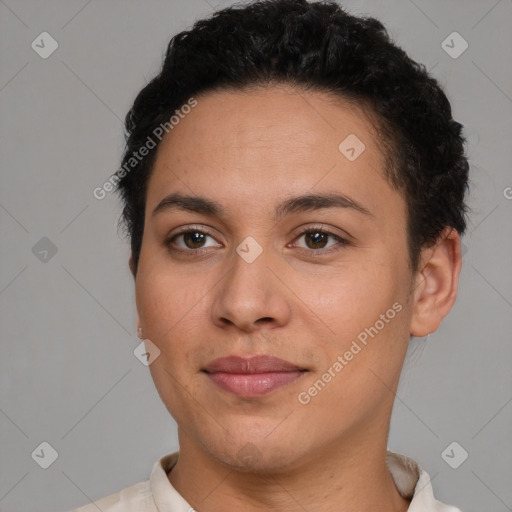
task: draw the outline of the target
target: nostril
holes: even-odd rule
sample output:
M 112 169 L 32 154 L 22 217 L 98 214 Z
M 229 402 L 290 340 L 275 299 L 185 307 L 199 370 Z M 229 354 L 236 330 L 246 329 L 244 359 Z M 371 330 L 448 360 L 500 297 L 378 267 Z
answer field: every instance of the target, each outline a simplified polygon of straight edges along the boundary
M 255 322 L 258 323 L 268 323 L 273 321 L 274 320 L 270 317 L 266 317 L 259 319 Z

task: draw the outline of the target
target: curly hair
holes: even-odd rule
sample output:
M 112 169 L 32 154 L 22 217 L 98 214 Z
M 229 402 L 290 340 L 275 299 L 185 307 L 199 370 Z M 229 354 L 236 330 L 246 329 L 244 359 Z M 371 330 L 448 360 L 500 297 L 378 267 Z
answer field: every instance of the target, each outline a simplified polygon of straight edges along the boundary
M 466 195 L 469 165 L 464 150 L 465 141 L 461 124 L 452 119 L 450 103 L 438 82 L 428 74 L 425 66 L 414 61 L 391 40 L 383 24 L 375 18 L 353 16 L 333 1 L 309 2 L 305 0 L 257 0 L 250 3 L 229 7 L 195 23 L 192 28 L 176 35 L 170 40 L 161 70 L 139 93 L 125 119 L 126 146 L 122 162 L 123 168 L 155 129 L 194 95 L 211 91 L 283 84 L 299 86 L 304 90 L 323 91 L 365 105 L 376 118 L 387 164 L 383 171 L 390 184 L 402 193 L 407 205 L 409 258 L 412 269 L 417 269 L 421 247 L 433 245 L 447 225 L 463 235 L 466 228 Z M 131 252 L 136 272 L 142 242 L 147 185 L 157 152 L 156 148 L 118 179 L 116 189 L 124 204 L 120 221 L 131 241 Z

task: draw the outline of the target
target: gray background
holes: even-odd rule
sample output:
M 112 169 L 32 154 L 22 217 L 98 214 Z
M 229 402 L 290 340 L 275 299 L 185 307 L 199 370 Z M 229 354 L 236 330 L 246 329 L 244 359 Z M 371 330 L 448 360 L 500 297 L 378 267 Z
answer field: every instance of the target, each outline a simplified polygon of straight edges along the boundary
M 177 449 L 176 426 L 158 397 L 147 368 L 133 356 L 137 344 L 132 278 L 128 268 L 128 246 L 116 230 L 121 205 L 112 193 L 99 202 L 91 192 L 118 168 L 123 146 L 122 120 L 137 92 L 158 69 L 169 38 L 215 8 L 234 3 L 209 0 L 147 1 L 42 1 L 0 0 L 0 160 L 2 172 L 0 194 L 1 243 L 0 302 L 2 353 L 0 360 L 0 509 L 5 512 L 55 512 L 68 510 L 147 478 L 156 459 Z M 437 498 L 468 511 L 512 511 L 512 445 L 510 439 L 512 420 L 512 287 L 511 256 L 512 183 L 511 162 L 512 69 L 510 65 L 512 1 L 351 0 L 343 3 L 350 11 L 376 16 L 386 24 L 395 40 L 415 59 L 425 64 L 442 83 L 453 105 L 454 117 L 465 125 L 472 170 L 471 216 L 457 304 L 436 334 L 412 342 L 397 396 L 388 448 L 416 458 L 431 475 Z M 51 56 L 43 60 L 30 46 L 43 30 L 49 32 L 60 46 Z M 458 469 L 452 469 L 440 455 L 452 441 L 457 441 L 470 455 Z M 42 469 L 30 455 L 45 440 L 59 453 L 49 469 Z M 440 44 L 455 30 L 470 44 L 459 58 L 449 56 Z M 45 236 L 57 247 L 57 254 L 43 254 Z

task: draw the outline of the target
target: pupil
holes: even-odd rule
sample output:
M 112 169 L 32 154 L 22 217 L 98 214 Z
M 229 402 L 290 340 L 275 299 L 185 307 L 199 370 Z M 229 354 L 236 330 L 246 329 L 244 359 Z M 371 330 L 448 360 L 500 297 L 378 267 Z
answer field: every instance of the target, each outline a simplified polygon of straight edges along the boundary
M 195 248 L 200 247 L 203 242 L 204 237 L 205 235 L 201 233 L 196 232 L 194 233 L 185 233 L 184 236 L 184 240 L 186 245 L 188 246 L 192 245 L 193 247 L 191 248 Z M 190 240 L 190 244 L 188 243 Z
M 314 248 L 317 248 L 318 243 L 319 244 L 321 245 L 325 238 L 325 233 L 317 232 L 313 232 L 315 233 L 310 233 L 309 236 L 313 242 Z

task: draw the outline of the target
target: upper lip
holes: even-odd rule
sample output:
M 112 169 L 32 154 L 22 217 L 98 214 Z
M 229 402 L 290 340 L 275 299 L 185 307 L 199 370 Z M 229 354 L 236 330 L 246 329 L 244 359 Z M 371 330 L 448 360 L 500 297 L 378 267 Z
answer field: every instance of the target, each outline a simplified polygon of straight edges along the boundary
M 305 369 L 284 360 L 275 357 L 264 355 L 256 355 L 251 357 L 229 356 L 216 359 L 210 362 L 204 369 L 207 373 L 223 372 L 225 373 L 244 374 L 251 374 L 277 372 L 300 371 Z

